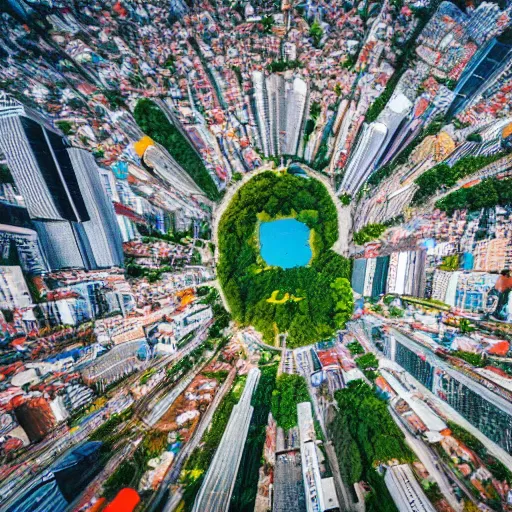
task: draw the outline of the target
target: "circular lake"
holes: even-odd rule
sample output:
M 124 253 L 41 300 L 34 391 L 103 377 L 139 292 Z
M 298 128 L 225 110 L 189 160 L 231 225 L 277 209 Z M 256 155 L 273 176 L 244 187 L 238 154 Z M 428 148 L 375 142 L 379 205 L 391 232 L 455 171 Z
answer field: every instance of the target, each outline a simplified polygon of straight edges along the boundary
M 281 219 L 268 222 L 261 222 L 259 230 L 260 253 L 267 265 L 281 267 L 285 269 L 307 265 L 312 257 L 312 251 L 309 242 L 309 238 L 310 230 L 307 225 L 294 219 Z

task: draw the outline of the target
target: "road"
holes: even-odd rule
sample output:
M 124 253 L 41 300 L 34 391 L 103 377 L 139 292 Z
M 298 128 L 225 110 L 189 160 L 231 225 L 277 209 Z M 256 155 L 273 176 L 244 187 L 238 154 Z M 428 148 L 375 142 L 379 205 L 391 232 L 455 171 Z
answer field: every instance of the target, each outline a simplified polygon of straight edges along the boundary
M 3 479 L 0 491 L 0 501 L 7 499 L 12 502 L 24 492 L 25 486 L 36 478 L 54 461 L 57 456 L 86 440 L 105 420 L 104 415 L 112 414 L 111 405 L 114 411 L 120 412 L 117 402 L 119 399 L 118 386 L 115 387 L 116 392 L 100 411 L 90 415 L 90 420 L 84 422 L 78 430 L 74 431 L 67 430 L 58 437 L 53 438 L 41 448 L 37 445 L 34 452 L 27 456 L 26 460 L 13 471 L 8 477 Z M 178 352 L 151 362 L 144 370 L 151 368 L 159 369 L 168 365 L 175 360 L 180 360 L 201 344 L 209 326 L 205 325 L 198 330 L 194 339 Z M 133 406 L 137 409 L 143 409 L 150 400 L 162 388 L 156 387 L 152 392 L 142 398 Z M 140 379 L 140 371 L 121 381 L 125 387 Z
M 353 321 L 350 328 L 357 338 L 362 343 L 372 347 L 372 351 L 379 360 L 379 366 L 397 371 L 402 375 L 402 380 L 413 388 L 420 390 L 422 394 L 428 397 L 442 413 L 445 417 L 458 424 L 468 431 L 483 443 L 489 452 L 508 467 L 512 467 L 512 456 L 501 447 L 491 440 L 446 402 L 417 380 L 402 367 L 395 362 L 383 356 L 366 336 L 361 326 Z M 510 402 L 506 402 L 502 397 L 491 392 L 482 385 L 474 381 L 452 368 L 447 363 L 427 352 L 427 356 L 435 367 L 440 367 L 444 369 L 455 378 L 468 385 L 474 392 L 487 398 L 494 405 L 502 407 L 506 412 L 512 406 Z M 410 340 L 409 344 L 413 351 L 425 353 L 427 349 L 404 334 L 393 329 L 399 339 L 406 338 Z
M 281 353 L 284 349 L 281 347 L 269 345 L 265 343 L 261 340 L 261 335 L 255 331 L 254 327 L 248 327 L 241 332 L 242 337 L 244 338 L 245 343 L 249 345 L 253 343 L 257 345 L 266 350 L 280 351 Z
M 329 440 L 322 411 L 316 389 L 312 387 L 310 376 L 312 372 L 313 364 L 311 360 L 311 356 L 307 347 L 300 350 L 295 350 L 294 353 L 296 356 L 297 368 L 301 374 L 305 377 L 312 402 L 314 413 L 320 425 L 325 439 Z M 344 483 L 340 473 L 338 460 L 334 449 L 330 441 L 324 443 L 326 452 L 333 475 L 338 499 L 342 511 L 351 511 L 358 510 L 358 504 L 354 503 L 347 488 Z
M 388 406 L 390 412 L 392 417 L 404 434 L 408 444 L 418 457 L 429 473 L 434 479 L 438 485 L 441 492 L 453 509 L 459 512 L 462 510 L 462 504 L 457 500 L 449 481 L 445 473 L 436 467 L 437 462 L 436 457 L 431 449 L 426 446 L 424 442 L 413 435 L 403 424 L 401 419 L 392 407 Z
M 199 329 L 193 339 L 187 345 L 177 352 L 163 358 L 165 362 L 156 364 L 154 368 L 158 370 L 164 366 L 175 360 L 180 361 L 191 352 L 200 346 L 206 338 L 210 322 Z M 145 395 L 140 398 L 134 405 L 134 413 L 142 418 L 149 407 L 154 408 L 153 402 L 157 396 L 169 386 L 169 382 L 164 379 L 159 383 Z M 175 385 L 177 383 L 174 382 L 171 384 Z
M 334 190 L 331 181 L 325 176 L 315 171 L 309 167 L 301 164 L 301 166 L 307 173 L 309 175 L 321 182 L 326 188 L 337 211 L 338 223 L 338 238 L 332 248 L 333 251 L 343 256 L 348 256 L 349 252 L 349 242 L 352 225 L 352 209 L 350 205 L 344 207 Z

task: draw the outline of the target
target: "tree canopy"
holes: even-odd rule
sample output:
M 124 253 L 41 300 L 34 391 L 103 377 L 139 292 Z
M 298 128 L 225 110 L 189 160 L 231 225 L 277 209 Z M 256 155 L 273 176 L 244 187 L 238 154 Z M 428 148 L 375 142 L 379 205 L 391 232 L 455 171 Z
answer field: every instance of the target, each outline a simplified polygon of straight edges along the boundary
M 499 180 L 495 178 L 489 178 L 470 188 L 462 188 L 448 195 L 442 199 L 436 202 L 436 207 L 444 211 L 450 216 L 457 210 L 467 209 L 470 211 L 476 211 L 485 208 L 490 208 L 499 205 L 503 206 L 512 205 L 512 179 Z
M 464 157 L 459 160 L 451 167 L 445 163 L 438 164 L 418 177 L 415 182 L 419 187 L 412 199 L 414 204 L 421 204 L 434 195 L 440 190 L 445 187 L 450 188 L 457 184 L 459 180 L 476 172 L 486 166 L 503 157 L 502 153 L 485 156 L 470 156 Z
M 318 48 L 322 39 L 324 32 L 320 24 L 316 19 L 311 26 L 310 29 L 309 34 L 312 40 L 314 46 Z
M 325 187 L 317 180 L 270 172 L 265 172 L 254 177 L 238 191 L 220 220 L 219 229 L 219 252 L 218 275 L 228 301 L 234 319 L 243 325 L 252 325 L 262 332 L 267 342 L 272 343 L 278 333 L 287 332 L 287 346 L 294 347 L 309 344 L 331 336 L 351 317 L 353 306 L 353 297 L 349 282 L 351 268 L 350 261 L 330 250 L 338 235 L 336 209 Z M 259 219 L 270 220 L 278 217 L 294 217 L 307 225 L 311 231 L 310 241 L 313 255 L 310 265 L 286 269 L 267 266 L 259 254 L 258 235 Z M 267 300 L 277 291 L 279 297 L 293 297 L 283 302 Z
M 355 243 L 359 245 L 363 245 L 368 242 L 375 239 L 379 238 L 382 234 L 387 228 L 385 224 L 370 223 L 365 226 L 359 231 L 354 233 L 353 237 Z
M 328 427 L 338 459 L 342 477 L 352 484 L 364 480 L 369 484 L 371 491 L 366 499 L 366 510 L 386 512 L 392 512 L 397 510 L 385 485 L 383 479 L 374 468 L 380 464 L 384 464 L 391 460 L 396 459 L 402 463 L 414 460 L 414 455 L 406 445 L 403 434 L 392 418 L 388 410 L 386 402 L 378 398 L 371 386 L 360 380 L 350 381 L 346 388 L 336 392 L 335 397 L 338 403 L 338 409 L 335 417 Z M 366 357 L 362 355 L 359 359 Z
M 162 110 L 154 103 L 148 99 L 140 99 L 134 110 L 134 117 L 140 127 L 144 133 L 163 146 L 191 177 L 204 192 L 208 198 L 215 201 L 220 198 L 220 194 L 213 180 L 201 159 L 184 136 L 175 126 L 171 124 Z
M 306 380 L 302 376 L 295 374 L 289 374 L 283 373 L 276 379 L 276 387 L 272 394 L 272 402 L 271 411 L 278 425 L 284 429 L 288 430 L 296 426 L 298 421 L 297 414 L 297 404 L 310 401 Z

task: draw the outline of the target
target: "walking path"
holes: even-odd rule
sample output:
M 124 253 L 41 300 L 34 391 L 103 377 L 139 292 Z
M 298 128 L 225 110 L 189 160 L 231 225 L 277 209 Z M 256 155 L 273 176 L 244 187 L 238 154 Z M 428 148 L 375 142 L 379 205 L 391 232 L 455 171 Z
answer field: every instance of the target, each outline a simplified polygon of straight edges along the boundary
M 216 288 L 219 293 L 221 299 L 224 307 L 229 313 L 230 309 L 228 303 L 223 291 L 222 287 L 219 282 L 218 279 L 214 279 L 216 280 L 213 280 L 201 283 L 197 286 L 207 286 Z
M 309 168 L 305 168 L 307 172 L 316 179 L 324 184 L 337 210 L 338 224 L 338 238 L 332 248 L 333 251 L 343 256 L 349 256 L 349 238 L 351 233 L 352 221 L 352 209 L 350 205 L 346 206 L 342 205 L 340 200 L 334 191 L 330 180 L 326 177 Z

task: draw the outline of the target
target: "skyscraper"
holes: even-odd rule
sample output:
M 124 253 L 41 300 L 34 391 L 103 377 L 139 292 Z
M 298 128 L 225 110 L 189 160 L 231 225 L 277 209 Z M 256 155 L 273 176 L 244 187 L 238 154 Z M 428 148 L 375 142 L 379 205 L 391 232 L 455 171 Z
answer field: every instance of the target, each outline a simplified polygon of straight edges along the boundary
M 266 82 L 268 101 L 268 109 L 270 128 L 270 138 L 269 142 L 270 146 L 270 153 L 274 155 L 280 155 L 283 151 L 283 144 L 286 134 L 286 107 L 285 84 L 283 76 L 278 74 L 273 74 L 269 77 L 267 77 Z
M 105 191 L 94 157 L 87 151 L 70 147 L 67 151 L 76 174 L 78 184 L 89 215 L 89 220 L 82 223 L 85 234 L 88 241 L 97 267 L 102 268 L 121 265 L 123 261 L 121 233 L 120 233 L 112 204 Z
M 106 194 L 99 176 L 99 171 L 91 154 L 86 151 L 70 147 L 65 138 L 44 119 L 21 103 L 3 94 L 0 98 L 0 147 L 5 155 L 17 187 L 24 198 L 28 212 L 38 233 L 51 270 L 72 267 L 91 269 L 122 265 L 122 242 L 112 205 Z
M 252 75 L 253 83 L 253 99 L 256 112 L 256 118 L 258 126 L 261 149 L 265 156 L 293 155 L 297 153 L 300 137 L 303 132 L 308 100 L 308 84 L 301 78 L 296 76 L 293 80 L 285 79 L 282 75 L 273 74 L 266 78 L 262 72 L 254 71 Z
M 308 84 L 302 79 L 296 76 L 292 83 L 288 83 L 286 94 L 286 144 L 283 152 L 286 154 L 295 155 L 297 151 L 300 137 L 303 131 L 306 106 L 308 98 Z
M 259 132 L 261 148 L 265 157 L 270 156 L 271 152 L 269 147 L 270 141 L 270 130 L 269 109 L 267 93 L 264 74 L 260 71 L 254 71 L 252 75 L 253 85 L 253 97 L 256 113 L 257 123 Z

